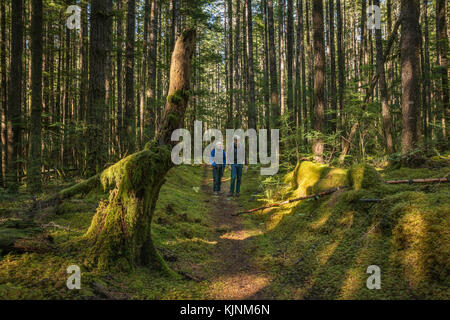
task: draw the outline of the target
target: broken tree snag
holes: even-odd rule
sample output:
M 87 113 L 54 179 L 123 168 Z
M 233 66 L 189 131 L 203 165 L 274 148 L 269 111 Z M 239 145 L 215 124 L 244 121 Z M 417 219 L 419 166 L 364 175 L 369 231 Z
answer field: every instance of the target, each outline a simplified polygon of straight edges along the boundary
M 155 141 L 147 144 L 144 150 L 128 156 L 104 171 L 100 176 L 100 182 L 105 189 L 111 189 L 108 201 L 100 203 L 91 225 L 84 238 L 87 242 L 86 263 L 94 267 L 105 270 L 117 269 L 126 270 L 131 270 L 137 265 L 147 266 L 170 274 L 174 274 L 167 266 L 157 251 L 152 241 L 151 234 L 151 225 L 154 211 L 160 189 L 164 182 L 165 175 L 173 165 L 171 158 L 171 135 L 172 131 L 182 126 L 189 96 L 191 59 L 195 46 L 196 30 L 187 30 L 177 40 L 172 57 L 170 87 L 161 123 Z
M 291 203 L 296 202 L 307 199 L 314 198 L 318 198 L 327 195 L 331 194 L 339 190 L 347 189 L 349 187 L 347 186 L 342 186 L 330 189 L 311 195 L 292 199 L 284 201 L 279 203 L 271 204 L 266 206 L 253 209 L 246 211 L 242 211 L 232 215 L 236 216 L 241 214 L 250 213 L 270 208 L 282 206 Z

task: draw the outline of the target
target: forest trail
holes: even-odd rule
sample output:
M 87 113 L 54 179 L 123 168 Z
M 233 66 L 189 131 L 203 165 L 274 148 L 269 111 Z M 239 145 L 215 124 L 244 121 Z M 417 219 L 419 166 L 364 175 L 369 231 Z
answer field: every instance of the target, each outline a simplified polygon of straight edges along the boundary
M 212 221 L 212 226 L 216 232 L 215 247 L 216 262 L 213 267 L 214 279 L 207 279 L 211 282 L 210 291 L 210 299 L 267 299 L 262 291 L 270 282 L 270 276 L 258 268 L 252 261 L 252 252 L 249 242 L 249 237 L 259 234 L 259 231 L 246 229 L 241 217 L 232 216 L 232 214 L 238 211 L 240 206 L 236 198 L 227 197 L 230 185 L 229 171 L 226 169 L 222 182 L 221 192 L 219 196 L 214 196 L 212 189 L 212 170 L 209 166 L 204 169 L 204 177 L 202 187 L 202 191 L 208 196 Z

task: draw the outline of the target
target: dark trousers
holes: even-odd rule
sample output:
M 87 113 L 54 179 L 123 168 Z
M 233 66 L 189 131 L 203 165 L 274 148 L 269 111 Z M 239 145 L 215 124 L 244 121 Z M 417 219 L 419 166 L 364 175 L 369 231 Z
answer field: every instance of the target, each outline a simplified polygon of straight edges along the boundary
M 214 192 L 219 192 L 221 188 L 221 180 L 223 176 L 224 170 L 224 166 L 219 164 L 215 164 L 217 165 L 213 166 L 213 181 L 214 179 L 213 188 Z
M 240 193 L 240 189 L 241 181 L 242 174 L 243 164 L 233 164 L 231 165 L 232 169 L 231 172 L 231 176 L 230 193 L 234 193 L 235 188 L 236 189 L 236 193 Z M 236 182 L 236 187 L 235 185 Z

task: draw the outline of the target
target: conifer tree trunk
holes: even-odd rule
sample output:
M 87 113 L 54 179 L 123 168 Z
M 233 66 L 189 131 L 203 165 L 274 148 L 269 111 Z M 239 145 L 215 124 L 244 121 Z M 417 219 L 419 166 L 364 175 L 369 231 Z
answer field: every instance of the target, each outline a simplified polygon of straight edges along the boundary
M 313 25 L 314 31 L 313 35 L 314 47 L 314 111 L 315 116 L 314 119 L 314 129 L 318 135 L 323 134 L 324 120 L 325 86 L 325 61 L 324 38 L 323 9 L 323 4 L 322 0 L 313 0 Z M 313 140 L 313 152 L 315 161 L 319 162 L 323 162 L 323 156 L 324 146 L 322 137 L 318 136 Z
M 255 93 L 254 70 L 253 43 L 253 32 L 252 11 L 251 0 L 246 0 L 246 10 L 247 46 L 247 51 L 248 63 L 247 61 L 248 69 L 249 102 L 248 109 L 248 128 L 256 129 L 256 116 Z
M 126 53 L 125 76 L 125 104 L 124 121 L 126 125 L 127 144 L 125 146 L 125 153 L 130 154 L 136 150 L 135 144 L 136 140 L 136 132 L 135 91 L 134 93 L 135 85 L 134 77 L 135 61 L 135 57 L 134 50 L 136 18 L 135 13 L 136 8 L 135 4 L 135 0 L 128 0 L 127 17 L 126 44 Z
M 402 134 L 402 152 L 406 153 L 416 148 L 418 140 L 417 129 L 417 112 L 420 108 L 420 36 L 419 17 L 420 13 L 418 0 L 401 0 L 402 25 L 401 32 L 401 56 L 402 78 L 402 117 L 403 121 Z
M 446 118 L 450 117 L 449 93 L 448 80 L 448 68 L 447 64 L 448 44 L 449 40 L 447 32 L 447 23 L 446 19 L 447 15 L 447 0 L 436 0 L 436 28 L 437 48 L 440 66 L 441 84 L 440 91 L 442 105 L 440 109 L 441 109 L 441 115 L 442 135 L 444 138 L 447 136 L 446 123 Z
M 106 108 L 106 78 L 107 58 L 111 49 L 112 17 L 112 0 L 92 0 L 91 5 L 90 34 L 90 45 L 89 74 L 90 72 L 89 86 L 87 120 L 87 131 L 86 135 L 87 145 L 87 166 L 86 175 L 91 176 L 102 171 L 106 161 L 106 143 L 104 125 L 104 116 Z
M 271 113 L 271 117 L 272 123 L 271 128 L 279 128 L 280 122 L 280 111 L 278 95 L 278 87 L 277 70 L 275 48 L 274 24 L 273 11 L 273 0 L 268 0 L 267 4 L 268 16 L 268 23 L 269 45 L 269 58 L 270 80 L 270 89 L 271 93 L 270 95 Z
M 9 90 L 7 125 L 7 162 L 6 177 L 7 187 L 10 192 L 16 192 L 18 188 L 18 157 L 21 149 L 20 142 L 22 127 L 21 123 L 22 89 L 22 64 L 23 42 L 23 0 L 12 1 L 11 14 L 12 23 L 11 30 L 11 50 Z
M 392 135 L 391 120 L 389 104 L 385 73 L 385 62 L 383 56 L 382 38 L 381 33 L 381 29 L 375 29 L 376 45 L 377 72 L 379 75 L 378 79 L 381 97 L 382 110 L 382 114 L 384 129 L 386 148 L 387 153 L 391 155 L 394 151 L 394 148 Z M 374 5 L 380 6 L 380 1 L 378 0 L 374 0 Z
M 33 0 L 32 3 L 31 44 L 32 61 L 31 80 L 32 97 L 31 106 L 31 143 L 28 170 L 28 186 L 31 191 L 40 191 L 42 186 L 41 173 L 41 148 L 42 144 L 41 131 L 42 97 L 42 77 L 43 55 L 43 41 L 42 37 L 43 31 L 43 7 L 42 0 Z

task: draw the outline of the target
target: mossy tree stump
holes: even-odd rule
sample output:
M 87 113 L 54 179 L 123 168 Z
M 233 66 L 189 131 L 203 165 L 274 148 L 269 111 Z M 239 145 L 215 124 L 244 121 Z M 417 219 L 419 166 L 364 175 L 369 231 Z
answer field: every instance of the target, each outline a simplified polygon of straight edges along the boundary
M 123 270 L 131 270 L 137 265 L 147 266 L 172 273 L 159 255 L 152 241 L 151 234 L 151 224 L 160 189 L 164 182 L 165 175 L 173 165 L 171 158 L 171 135 L 174 130 L 182 127 L 186 108 L 188 104 L 190 89 L 191 66 L 192 56 L 195 48 L 196 30 L 187 30 L 178 38 L 172 55 L 169 93 L 155 140 L 147 144 L 144 149 L 125 158 L 104 171 L 98 176 L 91 178 L 94 182 L 89 184 L 95 186 L 100 182 L 105 189 L 110 191 L 109 199 L 99 204 L 88 231 L 83 237 L 88 247 L 86 251 L 86 262 L 92 266 L 104 270 L 118 269 Z M 68 194 L 74 194 L 62 191 L 58 198 L 64 198 Z M 70 190 L 79 190 L 76 186 Z

